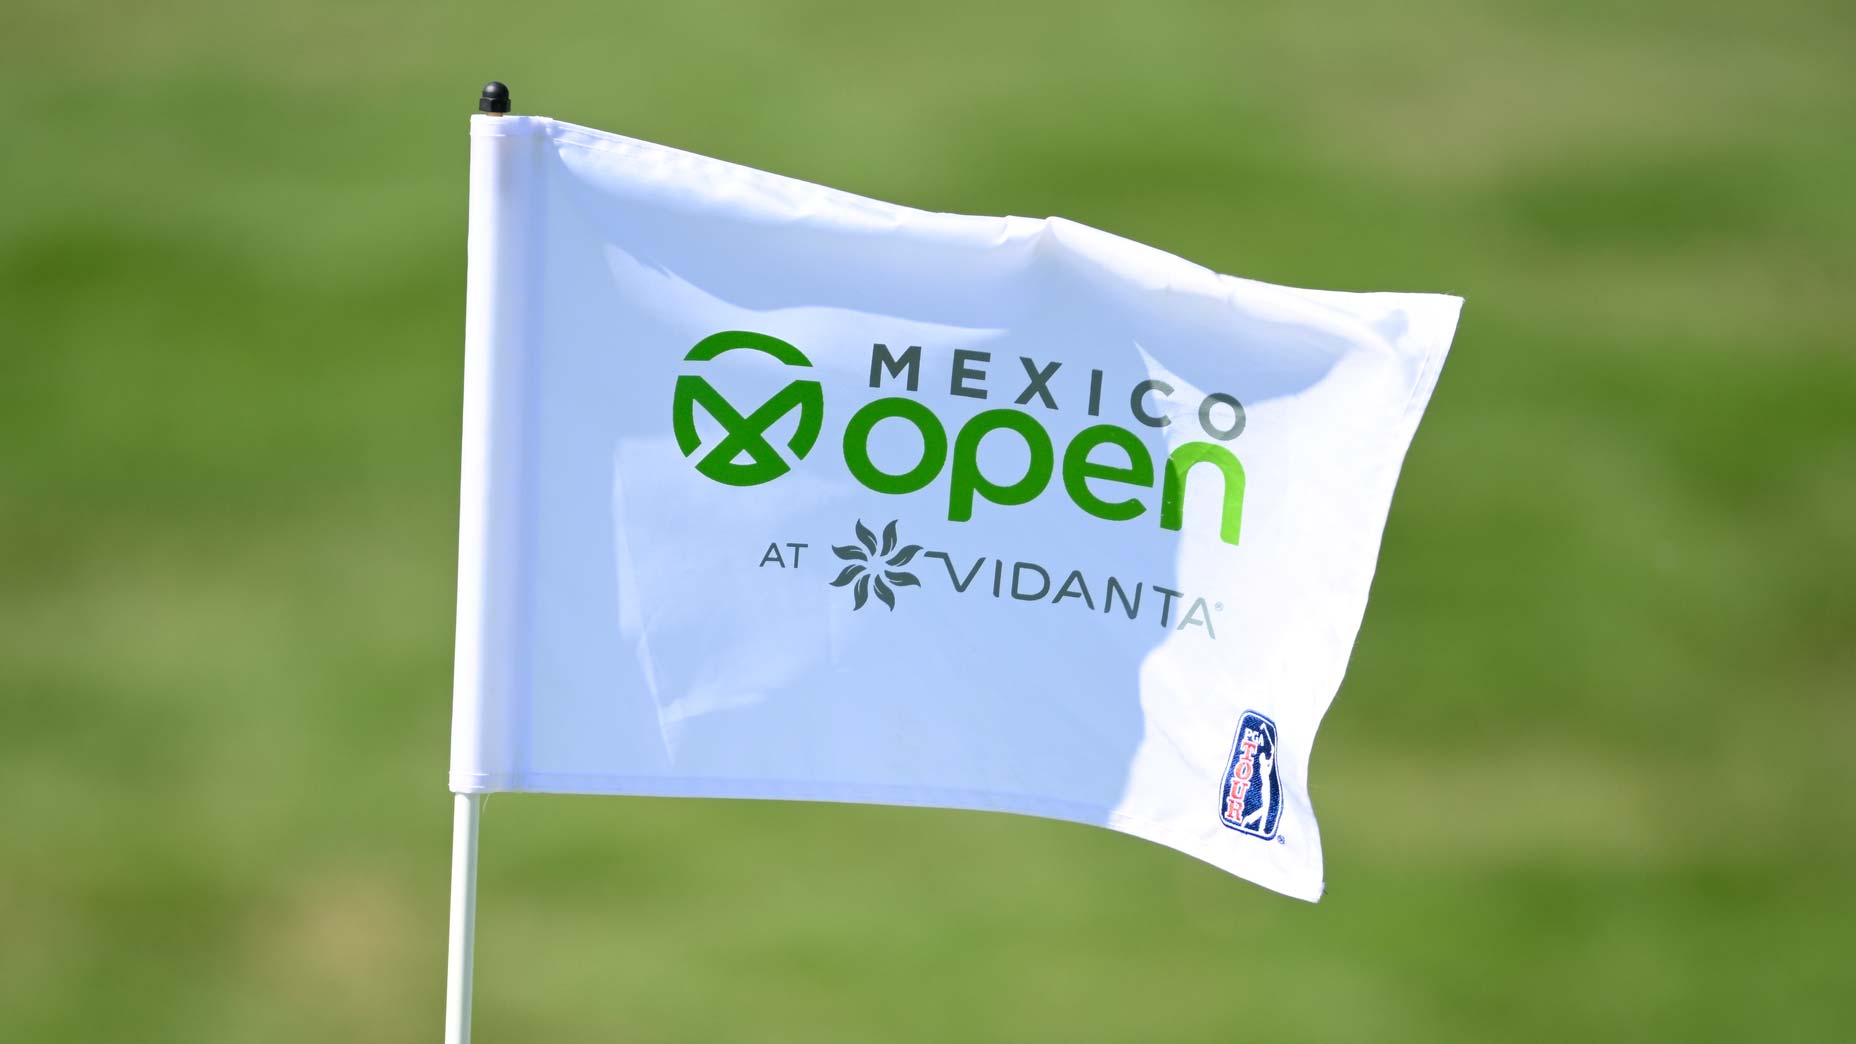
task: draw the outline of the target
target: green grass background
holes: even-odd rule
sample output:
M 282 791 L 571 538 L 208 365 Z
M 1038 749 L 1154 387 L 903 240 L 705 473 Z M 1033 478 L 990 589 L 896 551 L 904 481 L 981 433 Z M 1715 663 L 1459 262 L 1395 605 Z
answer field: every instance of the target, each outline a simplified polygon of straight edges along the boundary
M 448 850 L 447 751 L 464 274 L 466 117 L 485 78 L 509 80 L 519 106 L 924 208 L 1066 215 L 1244 275 L 1310 287 L 1455 291 L 1469 300 L 1454 352 L 1405 470 L 1362 638 L 1313 765 L 1331 892 L 1318 907 L 1281 898 L 1155 846 L 1106 832 L 1013 817 L 820 805 L 498 797 L 486 813 L 477 1013 L 480 1040 L 680 1042 L 1856 1040 L 1856 323 L 1856 12 L 1845 3 L 1048 4 L 306 3 L 13 1 L 0 31 L 0 1038 L 11 1042 L 436 1040 L 441 1010 Z

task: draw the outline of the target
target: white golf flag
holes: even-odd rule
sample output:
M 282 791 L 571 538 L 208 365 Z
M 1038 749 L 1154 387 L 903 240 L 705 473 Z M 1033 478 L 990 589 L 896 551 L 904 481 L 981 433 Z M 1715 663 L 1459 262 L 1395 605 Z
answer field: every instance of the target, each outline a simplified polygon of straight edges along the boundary
M 1240 280 L 1071 221 L 950 215 L 913 210 L 546 118 L 476 116 L 472 123 L 467 349 L 452 789 L 822 800 L 1000 810 L 1104 826 L 1169 846 L 1275 890 L 1313 901 L 1324 879 L 1307 771 L 1317 727 L 1337 688 L 1359 626 L 1397 473 L 1454 334 L 1458 297 L 1306 291 Z

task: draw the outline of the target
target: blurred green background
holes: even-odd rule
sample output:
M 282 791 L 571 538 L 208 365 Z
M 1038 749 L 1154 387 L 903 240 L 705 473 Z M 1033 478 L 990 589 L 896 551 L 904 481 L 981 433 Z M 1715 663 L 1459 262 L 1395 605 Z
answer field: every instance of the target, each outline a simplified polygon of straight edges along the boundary
M 1856 323 L 1856 9 L 1837 3 L 944 4 L 291 3 L 13 1 L 0 40 L 0 1038 L 9 1041 L 435 1041 L 441 1014 L 448 852 L 447 751 L 464 274 L 466 119 L 484 79 L 511 82 L 518 107 L 931 209 L 1074 217 L 1227 271 L 1295 285 L 1463 293 L 1466 319 L 1394 504 L 1372 607 L 1313 766 L 1331 892 L 1318 907 L 1284 899 L 1155 846 L 1103 831 L 982 814 L 756 803 L 502 797 L 486 813 L 477 1015 L 483 1042 L 1856 1040 Z

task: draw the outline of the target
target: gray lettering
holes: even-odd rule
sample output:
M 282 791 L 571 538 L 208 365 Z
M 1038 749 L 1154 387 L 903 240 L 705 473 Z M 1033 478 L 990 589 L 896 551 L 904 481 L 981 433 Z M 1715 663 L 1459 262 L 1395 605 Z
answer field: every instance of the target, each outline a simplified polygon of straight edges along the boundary
M 892 378 L 900 376 L 907 370 L 906 385 L 908 392 L 917 392 L 920 373 L 921 347 L 909 346 L 899 357 L 892 355 L 886 344 L 876 343 L 873 347 L 869 383 L 871 388 L 879 388 L 882 371 L 886 370 Z
M 1130 399 L 1130 409 L 1139 422 L 1151 427 L 1164 427 L 1171 423 L 1171 419 L 1163 415 L 1148 413 L 1143 399 L 1149 391 L 1157 391 L 1164 395 L 1170 395 L 1175 389 L 1165 381 L 1150 379 L 1138 383 L 1134 386 Z
M 950 385 L 950 395 L 982 399 L 987 398 L 987 391 L 982 387 L 967 387 L 965 382 L 969 380 L 984 381 L 986 375 L 984 370 L 967 364 L 974 362 L 989 362 L 991 353 L 966 349 L 957 349 L 954 353 L 954 361 Z
M 1039 368 L 1031 358 L 1019 357 L 1027 375 L 1028 382 L 1024 390 L 1015 400 L 1015 404 L 1020 405 L 1028 404 L 1034 395 L 1039 396 L 1047 409 L 1056 409 L 1057 405 L 1047 386 L 1049 380 L 1060 367 L 1061 362 L 1051 362 L 1047 367 Z
M 1237 437 L 1244 430 L 1246 423 L 1246 414 L 1241 404 L 1234 396 L 1221 392 L 1208 395 L 1203 401 L 1199 409 L 1199 418 L 1202 428 L 1216 439 L 1228 441 Z M 1227 429 L 1221 429 L 1214 424 L 1212 417 L 1212 407 L 1220 403 L 1229 405 L 1235 414 L 1232 426 Z

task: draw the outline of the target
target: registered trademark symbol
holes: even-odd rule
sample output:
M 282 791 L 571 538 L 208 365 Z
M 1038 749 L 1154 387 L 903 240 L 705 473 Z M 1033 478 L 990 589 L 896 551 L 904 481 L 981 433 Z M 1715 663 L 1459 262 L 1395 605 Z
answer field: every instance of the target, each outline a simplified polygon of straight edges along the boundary
M 1223 602 L 1215 602 L 1213 608 L 1216 610 L 1222 611 L 1224 608 Z

